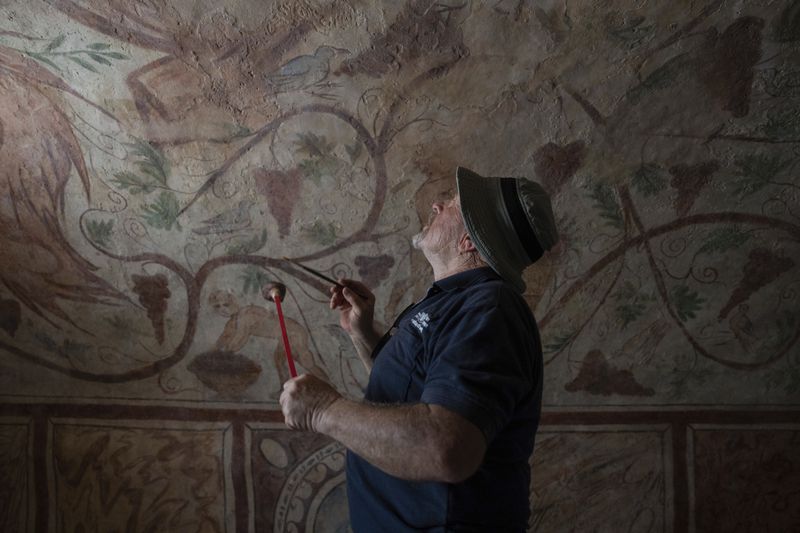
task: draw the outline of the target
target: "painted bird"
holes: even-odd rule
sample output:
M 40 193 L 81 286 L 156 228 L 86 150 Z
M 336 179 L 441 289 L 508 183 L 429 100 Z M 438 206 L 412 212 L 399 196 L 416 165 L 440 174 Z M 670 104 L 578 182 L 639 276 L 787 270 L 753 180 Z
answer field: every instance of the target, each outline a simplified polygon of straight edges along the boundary
M 52 81 L 52 74 L 38 64 L 21 63 L 18 56 L 0 51 L 0 186 L 0 281 L 21 304 L 57 327 L 61 327 L 54 317 L 81 329 L 62 305 L 68 301 L 113 304 L 128 298 L 94 273 L 97 268 L 87 260 L 67 241 L 63 227 L 65 215 L 65 190 L 74 169 L 81 181 L 86 199 L 90 197 L 90 181 L 81 148 L 68 119 L 42 88 L 47 87 L 59 88 L 59 83 Z
M 234 207 L 203 221 L 201 226 L 191 230 L 196 234 L 205 235 L 231 233 L 249 228 L 252 224 L 250 210 L 255 204 L 252 200 L 243 199 Z
M 348 50 L 325 45 L 317 48 L 313 55 L 301 55 L 290 60 L 274 71 L 265 76 L 267 86 L 271 93 L 276 94 L 297 91 L 321 84 L 328 77 L 330 70 L 330 61 L 337 53 L 349 53 Z

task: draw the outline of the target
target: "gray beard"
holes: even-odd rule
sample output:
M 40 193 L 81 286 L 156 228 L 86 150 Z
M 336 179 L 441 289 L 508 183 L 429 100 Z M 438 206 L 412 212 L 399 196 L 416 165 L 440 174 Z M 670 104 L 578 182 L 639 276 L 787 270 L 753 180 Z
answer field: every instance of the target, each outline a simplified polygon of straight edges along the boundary
M 420 231 L 420 232 L 416 234 L 413 236 L 411 241 L 413 248 L 419 250 L 420 248 L 421 241 L 424 239 L 425 235 L 425 231 Z

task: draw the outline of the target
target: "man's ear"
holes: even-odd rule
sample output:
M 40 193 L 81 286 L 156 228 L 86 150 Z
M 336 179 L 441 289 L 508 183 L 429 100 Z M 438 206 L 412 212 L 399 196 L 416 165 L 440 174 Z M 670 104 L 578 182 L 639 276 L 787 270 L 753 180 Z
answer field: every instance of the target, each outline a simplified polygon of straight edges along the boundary
M 464 232 L 460 239 L 458 244 L 458 248 L 460 253 L 466 253 L 473 252 L 477 251 L 468 233 Z

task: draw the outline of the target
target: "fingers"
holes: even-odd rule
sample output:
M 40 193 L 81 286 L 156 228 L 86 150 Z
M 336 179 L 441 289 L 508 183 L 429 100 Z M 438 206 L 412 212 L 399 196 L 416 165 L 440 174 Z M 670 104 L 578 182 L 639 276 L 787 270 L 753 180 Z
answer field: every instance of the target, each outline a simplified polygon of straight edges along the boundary
M 364 307 L 364 302 L 368 304 L 374 301 L 374 296 L 367 286 L 362 283 L 350 279 L 340 278 L 339 282 L 341 286 L 334 285 L 329 288 L 331 295 L 331 299 L 329 305 L 331 309 L 345 309 L 352 306 L 362 310 Z
M 329 290 L 331 294 L 331 298 L 329 304 L 330 309 L 336 309 L 344 306 L 348 303 L 342 293 L 342 289 L 337 286 L 331 286 Z
M 297 422 L 297 415 L 295 411 L 297 410 L 297 400 L 295 396 L 297 393 L 297 385 L 296 380 L 299 378 L 292 378 L 284 383 L 282 387 L 282 391 L 279 398 L 279 401 L 286 426 L 291 429 L 300 429 Z
M 364 307 L 364 300 L 357 295 L 349 288 L 345 287 L 342 291 L 342 294 L 346 301 L 353 307 L 360 310 Z
M 362 296 L 365 300 L 369 301 L 374 299 L 374 296 L 369 287 L 361 282 L 350 279 L 340 278 L 339 283 L 343 285 L 351 291 L 357 293 Z
M 315 431 L 313 424 L 314 419 L 320 411 L 326 408 L 340 396 L 330 384 L 310 374 L 303 374 L 285 382 L 279 400 L 286 425 L 291 429 L 310 431 Z
M 345 299 L 354 307 L 362 311 L 364 308 L 374 304 L 375 298 L 373 294 L 365 284 L 354 280 L 341 278 L 339 281 L 344 287 L 341 291 Z
M 290 414 L 290 410 L 291 404 L 290 393 L 286 389 L 286 384 L 284 384 L 284 388 L 281 393 L 279 398 L 279 402 L 281 407 L 281 411 L 284 417 L 284 421 L 287 426 L 291 428 L 292 422 Z

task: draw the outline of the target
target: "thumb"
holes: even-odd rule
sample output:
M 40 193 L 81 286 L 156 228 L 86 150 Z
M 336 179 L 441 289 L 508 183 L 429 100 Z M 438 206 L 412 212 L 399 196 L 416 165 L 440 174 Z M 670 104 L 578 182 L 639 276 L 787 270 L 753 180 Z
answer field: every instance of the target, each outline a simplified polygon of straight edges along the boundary
M 359 310 L 362 310 L 364 306 L 363 300 L 358 296 L 350 289 L 347 287 L 343 287 L 342 294 L 351 306 Z

